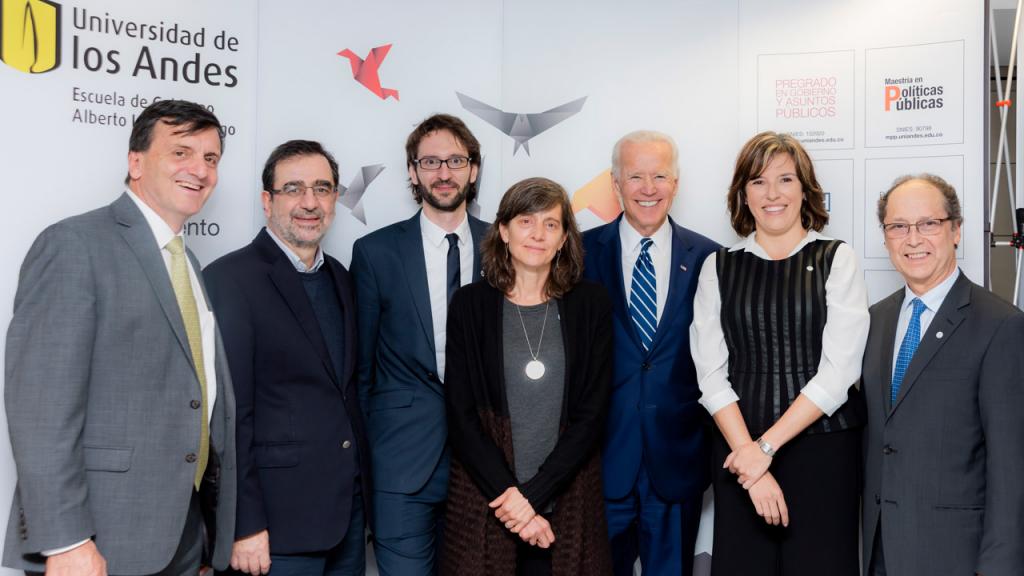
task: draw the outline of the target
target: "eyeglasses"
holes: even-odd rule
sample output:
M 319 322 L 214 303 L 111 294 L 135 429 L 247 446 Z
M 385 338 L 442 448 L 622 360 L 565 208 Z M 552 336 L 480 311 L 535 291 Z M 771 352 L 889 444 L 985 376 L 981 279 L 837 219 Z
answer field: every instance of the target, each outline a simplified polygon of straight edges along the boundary
M 946 218 L 922 220 L 914 224 L 898 222 L 894 223 L 883 224 L 882 228 L 886 237 L 895 239 L 908 236 L 911 228 L 916 228 L 919 234 L 929 236 L 938 234 L 942 228 L 942 224 L 953 219 L 946 216 Z
M 331 196 L 335 192 L 336 188 L 331 185 L 321 183 L 310 185 L 295 183 L 287 183 L 280 189 L 274 189 L 268 190 L 272 193 L 286 196 L 292 198 L 297 198 L 303 196 L 307 189 L 311 189 L 315 197 L 324 198 Z
M 463 156 L 452 156 L 446 159 L 442 159 L 430 156 L 432 157 L 425 157 L 413 160 L 413 163 L 423 170 L 432 171 L 439 170 L 443 164 L 452 170 L 457 170 L 465 168 L 470 164 L 470 158 Z

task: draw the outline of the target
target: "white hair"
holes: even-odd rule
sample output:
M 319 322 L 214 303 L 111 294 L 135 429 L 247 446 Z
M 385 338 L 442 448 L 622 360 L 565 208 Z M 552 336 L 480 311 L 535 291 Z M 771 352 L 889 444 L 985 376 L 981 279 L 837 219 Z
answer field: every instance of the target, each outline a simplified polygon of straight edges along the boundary
M 629 133 L 620 138 L 614 145 L 612 155 L 612 165 L 611 172 L 613 177 L 618 178 L 621 168 L 621 148 L 626 143 L 644 143 L 651 142 L 667 144 L 671 150 L 671 167 L 673 175 L 677 177 L 679 172 L 678 163 L 678 148 L 673 138 L 667 134 L 658 131 L 648 130 L 638 130 Z

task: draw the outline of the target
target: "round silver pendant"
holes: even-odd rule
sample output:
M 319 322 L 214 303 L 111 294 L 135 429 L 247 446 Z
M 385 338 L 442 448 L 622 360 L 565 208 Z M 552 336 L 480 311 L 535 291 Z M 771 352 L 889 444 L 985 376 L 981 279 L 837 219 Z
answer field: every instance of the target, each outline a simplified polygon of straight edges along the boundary
M 546 369 L 543 363 L 538 360 L 532 360 L 525 365 L 525 374 L 532 380 L 537 380 L 543 377 Z

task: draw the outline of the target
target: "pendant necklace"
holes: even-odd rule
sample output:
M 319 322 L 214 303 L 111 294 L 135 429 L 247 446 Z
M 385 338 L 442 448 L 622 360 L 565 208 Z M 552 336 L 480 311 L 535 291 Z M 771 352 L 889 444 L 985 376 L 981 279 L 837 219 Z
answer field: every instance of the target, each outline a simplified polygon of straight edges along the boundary
M 536 355 L 533 351 L 521 312 L 520 306 L 516 303 L 516 307 L 522 326 L 530 354 L 533 359 L 526 364 L 524 371 L 527 377 L 533 380 L 538 380 L 543 377 L 546 369 L 544 363 L 538 360 L 538 356 L 541 348 L 550 302 L 550 298 L 545 305 L 545 313 Z

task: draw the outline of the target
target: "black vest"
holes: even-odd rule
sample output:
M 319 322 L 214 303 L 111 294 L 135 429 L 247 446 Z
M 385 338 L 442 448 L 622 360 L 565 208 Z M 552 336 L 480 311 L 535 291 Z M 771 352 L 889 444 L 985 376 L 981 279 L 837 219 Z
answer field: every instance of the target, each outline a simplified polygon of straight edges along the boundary
M 807 244 L 796 254 L 781 260 L 765 260 L 747 251 L 720 249 L 717 254 L 717 269 L 721 299 L 721 322 L 729 354 L 728 373 L 730 381 L 739 398 L 739 407 L 751 435 L 757 438 L 777 421 L 798 396 L 803 387 L 817 372 L 822 350 L 822 334 L 827 319 L 826 284 L 835 254 L 841 242 L 819 240 Z M 831 416 L 823 416 L 806 429 L 806 433 L 821 433 L 860 427 L 864 422 L 863 399 L 858 389 L 850 387 L 848 401 Z

